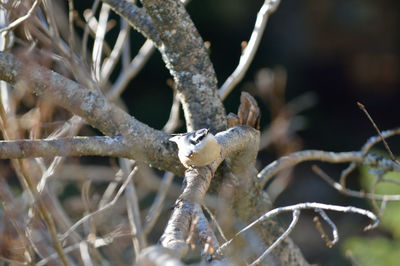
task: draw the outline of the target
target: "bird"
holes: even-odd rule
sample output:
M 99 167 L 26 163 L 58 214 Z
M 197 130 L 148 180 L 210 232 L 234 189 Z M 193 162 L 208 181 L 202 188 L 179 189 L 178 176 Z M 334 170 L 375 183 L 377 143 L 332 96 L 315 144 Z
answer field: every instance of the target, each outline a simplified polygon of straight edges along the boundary
M 213 162 L 217 159 L 220 154 L 221 150 L 221 146 L 217 141 L 215 137 L 207 128 L 203 128 L 196 131 L 182 134 L 179 134 L 172 137 L 168 140 L 176 143 L 178 147 L 178 156 L 180 161 L 186 168 L 197 167 L 205 166 Z

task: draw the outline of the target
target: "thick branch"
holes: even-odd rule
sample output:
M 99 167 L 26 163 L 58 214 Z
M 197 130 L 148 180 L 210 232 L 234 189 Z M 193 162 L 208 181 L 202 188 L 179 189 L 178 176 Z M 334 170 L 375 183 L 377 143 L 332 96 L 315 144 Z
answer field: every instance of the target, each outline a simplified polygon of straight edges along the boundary
M 127 0 L 101 0 L 105 3 L 109 4 L 113 10 L 115 12 L 127 20 L 129 24 L 146 37 L 156 43 L 160 44 L 159 35 L 154 27 L 150 18 L 144 9 L 140 8 L 131 1 Z
M 125 144 L 130 150 L 129 158 L 147 163 L 155 167 L 170 171 L 182 176 L 184 168 L 179 162 L 176 151 L 176 146 L 167 140 L 170 136 L 160 131 L 155 130 L 140 122 L 113 104 L 111 104 L 102 96 L 84 88 L 75 82 L 64 77 L 59 74 L 34 64 L 24 63 L 8 53 L 0 52 L 0 79 L 8 82 L 17 86 L 28 86 L 38 95 L 49 100 L 58 105 L 83 118 L 90 124 L 101 131 L 106 135 L 121 135 Z
M 161 238 L 161 244 L 165 247 L 173 249 L 176 255 L 182 257 L 186 252 L 188 248 L 186 242 L 191 224 L 194 219 L 195 207 L 201 204 L 207 191 L 215 171 L 223 160 L 229 156 L 236 155 L 236 159 L 242 158 L 245 162 L 249 162 L 249 158 L 253 159 L 253 163 L 247 166 L 253 168 L 255 160 L 254 153 L 256 153 L 258 148 L 259 131 L 249 127 L 235 127 L 226 131 L 218 133 L 216 136 L 217 141 L 222 147 L 221 155 L 214 163 L 207 167 L 191 168 L 185 172 L 185 179 L 183 191 L 177 201 L 173 212 L 169 220 L 166 228 Z M 250 145 L 254 143 L 257 145 Z
M 86 156 L 90 155 L 95 156 L 104 156 L 127 157 L 130 155 L 130 151 L 123 142 L 121 137 L 74 137 L 72 138 L 65 138 L 46 140 L 27 140 L 5 141 L 0 141 L 0 159 L 11 159 L 35 157 L 75 156 Z
M 216 75 L 208 55 L 205 49 L 203 41 L 185 9 L 184 5 L 181 1 L 169 0 L 160 1 L 156 0 L 143 0 L 143 5 L 151 18 L 154 26 L 157 30 L 163 45 L 156 44 L 162 55 L 167 66 L 175 80 L 184 111 L 187 125 L 187 130 L 190 131 L 201 128 L 211 128 L 213 132 L 217 132 L 226 128 L 226 118 L 224 108 L 218 95 Z
M 113 116 L 115 112 L 116 108 L 108 103 L 106 99 L 102 96 L 84 88 L 74 81 L 70 80 L 55 72 L 51 71 L 31 62 L 28 57 L 23 60 L 19 60 L 11 54 L 2 52 L 0 54 L 0 79 L 8 82 L 15 86 L 20 86 L 28 90 L 32 89 L 36 95 L 46 97 L 46 99 L 51 100 L 56 104 L 87 120 L 87 122 L 107 135 L 120 135 L 117 124 Z

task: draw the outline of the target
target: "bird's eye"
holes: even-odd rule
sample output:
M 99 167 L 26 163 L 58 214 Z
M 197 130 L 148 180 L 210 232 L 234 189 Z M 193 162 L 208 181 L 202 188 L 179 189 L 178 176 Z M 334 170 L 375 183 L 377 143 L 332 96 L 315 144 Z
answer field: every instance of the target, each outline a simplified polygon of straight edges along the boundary
M 205 139 L 203 138 L 207 135 L 200 135 L 197 139 L 199 143 L 202 139 Z
M 195 140 L 191 139 L 189 140 L 190 144 L 195 145 L 197 144 Z

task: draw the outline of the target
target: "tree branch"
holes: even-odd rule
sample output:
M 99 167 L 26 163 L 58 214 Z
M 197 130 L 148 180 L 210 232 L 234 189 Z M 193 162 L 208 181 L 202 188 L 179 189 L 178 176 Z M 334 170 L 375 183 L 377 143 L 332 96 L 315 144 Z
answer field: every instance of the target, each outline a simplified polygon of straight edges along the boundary
M 143 5 L 153 22 L 154 27 L 157 29 L 162 45 L 155 43 L 161 53 L 166 64 L 177 85 L 178 94 L 181 100 L 186 120 L 187 130 L 190 131 L 202 128 L 210 128 L 214 133 L 226 129 L 226 119 L 225 110 L 218 95 L 216 76 L 211 62 L 204 46 L 204 43 L 193 23 L 186 11 L 184 5 L 181 1 L 169 0 L 160 1 L 154 0 L 143 0 Z
M 258 177 L 257 175 L 259 184 L 263 187 L 276 173 L 286 168 L 291 167 L 299 163 L 306 161 L 312 161 L 312 160 L 336 163 L 355 162 L 360 163 L 364 160 L 361 152 L 341 152 L 337 153 L 333 152 L 328 152 L 316 150 L 304 150 L 306 151 L 296 152 L 291 154 L 287 156 L 284 156 L 266 166 L 263 170 L 259 172 Z
M 40 5 L 41 1 L 42 0 L 35 0 L 31 7 L 28 11 L 26 15 L 20 17 L 11 23 L 7 26 L 0 29 L 0 33 L 7 32 L 12 30 L 25 21 L 31 17 L 32 15 L 36 10 L 36 8 Z
M 239 63 L 237 67 L 224 83 L 219 90 L 219 94 L 221 99 L 225 99 L 237 84 L 242 80 L 246 73 L 250 65 L 253 60 L 262 38 L 269 16 L 276 10 L 281 0 L 266 0 L 258 13 L 255 25 L 249 41 L 240 58 Z
M 238 126 L 217 134 L 216 139 L 222 148 L 220 157 L 215 162 L 208 166 L 188 169 L 185 173 L 185 180 L 183 184 L 183 191 L 176 202 L 175 207 L 162 236 L 160 240 L 161 244 L 165 247 L 171 248 L 178 257 L 183 257 L 188 249 L 186 241 L 189 234 L 189 230 L 194 219 L 195 210 L 200 206 L 209 187 L 212 178 L 220 163 L 227 157 L 236 156 L 236 159 L 242 158 L 242 161 L 249 162 L 249 158 L 253 159 L 253 163 L 247 166 L 253 168 L 255 160 L 254 153 L 254 149 L 257 151 L 259 135 L 259 131 L 249 127 L 240 127 Z M 255 143 L 256 147 L 250 144 Z
M 55 72 L 43 68 L 37 65 L 22 62 L 9 53 L 0 52 L 0 79 L 8 82 L 16 86 L 29 85 L 37 95 L 44 97 L 63 107 L 73 113 L 82 117 L 90 124 L 101 131 L 106 135 L 114 136 L 119 135 L 123 136 L 123 141 L 127 147 L 123 149 L 132 149 L 127 157 L 140 161 L 145 162 L 155 167 L 170 171 L 182 176 L 184 168 L 179 162 L 175 146 L 168 140 L 170 136 L 161 131 L 155 130 L 137 120 L 113 104 L 110 103 L 102 96 L 82 87 L 73 81 L 66 78 Z
M 115 12 L 127 20 L 129 24 L 142 34 L 147 38 L 151 40 L 157 44 L 160 44 L 159 34 L 155 28 L 150 18 L 144 9 L 139 7 L 132 2 L 128 0 L 101 0 L 105 3 L 109 4 L 113 10 Z
M 71 138 L 67 138 L 36 140 L 26 140 L 4 141 L 0 141 L 0 159 L 15 159 L 20 158 L 43 157 L 70 156 L 105 156 L 126 157 L 130 157 L 130 151 L 123 142 L 121 137 L 73 137 Z

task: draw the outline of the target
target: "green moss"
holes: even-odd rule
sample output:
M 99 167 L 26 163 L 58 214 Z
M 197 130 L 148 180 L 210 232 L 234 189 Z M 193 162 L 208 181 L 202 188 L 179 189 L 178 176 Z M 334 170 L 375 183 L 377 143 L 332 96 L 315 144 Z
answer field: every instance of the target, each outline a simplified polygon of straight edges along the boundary
M 381 217 L 381 221 L 380 226 L 393 233 L 393 235 L 395 238 L 400 240 L 400 226 L 399 228 L 400 220 L 400 203 L 396 201 L 388 202 L 387 203 L 383 216 Z M 361 179 L 361 184 L 364 190 L 369 192 L 372 185 L 376 177 L 371 171 L 371 167 L 360 167 Z M 400 186 L 393 183 L 386 182 L 382 182 L 377 185 L 375 189 L 375 194 L 382 194 L 389 195 L 400 194 Z M 400 173 L 392 172 L 384 174 L 384 178 L 400 181 Z M 382 202 L 377 201 L 378 206 L 380 206 Z
M 394 266 L 399 265 L 400 259 L 400 243 L 390 240 L 381 237 L 368 239 L 364 237 L 355 237 L 347 239 L 342 247 L 343 254 L 350 252 L 352 256 L 357 263 L 362 266 L 379 266 L 383 265 L 388 266 Z

